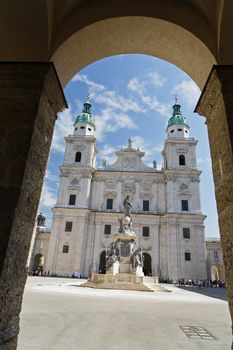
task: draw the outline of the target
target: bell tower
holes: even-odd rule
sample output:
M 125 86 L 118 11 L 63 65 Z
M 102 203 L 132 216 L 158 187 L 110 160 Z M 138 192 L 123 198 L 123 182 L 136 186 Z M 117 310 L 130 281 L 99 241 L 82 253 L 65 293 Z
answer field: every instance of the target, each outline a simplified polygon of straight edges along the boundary
M 75 207 L 82 208 L 89 208 L 89 198 L 92 175 L 96 167 L 96 155 L 98 151 L 96 144 L 95 133 L 95 122 L 91 112 L 91 104 L 88 96 L 86 103 L 84 103 L 82 112 L 77 116 L 74 125 L 74 133 L 65 138 L 66 146 L 63 165 L 60 168 L 61 178 L 57 203 L 57 206 L 69 207 L 69 201 L 71 195 L 75 196 Z
M 201 213 L 199 186 L 199 177 L 201 173 L 197 168 L 196 151 L 197 140 L 190 137 L 189 132 L 190 127 L 187 119 L 182 114 L 181 107 L 176 101 L 173 107 L 173 112 L 171 118 L 169 119 L 166 131 L 167 133 L 167 138 L 164 143 L 164 147 L 162 153 L 164 160 L 164 172 L 166 180 L 167 198 L 167 213 L 180 213 L 184 211 L 194 214 Z

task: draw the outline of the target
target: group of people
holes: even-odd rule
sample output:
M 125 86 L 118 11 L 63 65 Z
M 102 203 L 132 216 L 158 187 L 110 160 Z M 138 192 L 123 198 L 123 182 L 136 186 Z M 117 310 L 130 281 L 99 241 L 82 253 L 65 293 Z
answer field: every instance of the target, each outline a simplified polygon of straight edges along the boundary
M 44 272 L 43 268 L 39 268 L 37 269 L 33 269 L 35 270 L 28 271 L 28 275 L 31 276 L 50 276 L 50 272 L 49 270 L 47 271 L 45 270 Z
M 178 280 L 176 283 L 175 281 L 172 283 L 177 284 L 179 285 L 177 286 L 193 286 L 201 288 L 202 287 L 214 287 L 225 288 L 225 281 L 220 281 L 214 280 L 214 281 L 206 279 L 202 280 L 198 279 L 195 280 L 195 279 L 184 280 L 182 277 L 182 279 L 178 279 Z

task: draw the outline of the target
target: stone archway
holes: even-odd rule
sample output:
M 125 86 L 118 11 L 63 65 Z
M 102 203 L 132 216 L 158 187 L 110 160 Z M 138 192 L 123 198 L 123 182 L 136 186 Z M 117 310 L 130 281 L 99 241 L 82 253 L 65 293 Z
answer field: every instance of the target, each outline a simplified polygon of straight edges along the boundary
M 217 266 L 213 265 L 212 267 L 211 265 L 211 280 L 214 281 L 218 281 L 220 280 L 219 276 L 219 272 Z
M 67 1 L 66 7 L 57 2 L 32 2 L 28 10 L 29 2 L 22 3 L 20 7 L 9 2 L 4 3 L 2 12 L 5 17 L 0 26 L 1 41 L 3 45 L 0 55 L 2 61 L 0 74 L 1 78 L 0 89 L 3 96 L 0 113 L 2 118 L 0 128 L 3 132 L 1 162 L 4 166 L 2 181 L 2 218 L 0 224 L 3 237 L 0 247 L 0 268 L 1 278 L 0 285 L 2 305 L 1 306 L 0 343 L 7 343 L 13 349 L 17 344 L 18 321 L 26 275 L 25 266 L 38 205 L 56 115 L 66 104 L 56 73 L 48 61 L 54 61 L 63 87 L 72 75 L 88 64 L 100 58 L 119 53 L 141 53 L 159 57 L 175 64 L 189 74 L 202 90 L 212 63 L 233 64 L 233 56 L 231 25 L 232 1 L 215 2 L 206 0 L 205 4 L 196 0 L 181 3 L 179 7 L 172 1 L 141 1 L 120 0 L 116 1 L 103 1 L 97 7 L 97 1 L 89 2 L 83 1 L 79 2 Z M 206 115 L 212 156 L 222 244 L 225 261 L 230 309 L 233 316 L 233 287 L 232 268 L 233 264 L 232 249 L 233 245 L 232 232 L 233 210 L 232 206 L 233 152 L 232 116 L 233 112 L 232 95 L 233 67 L 218 66 L 213 69 L 205 87 L 196 112 Z M 8 26 L 7 16 L 11 12 L 12 26 Z M 19 60 L 25 63 L 12 63 Z M 20 147 L 20 155 L 16 156 Z M 27 23 L 30 14 L 30 24 Z
M 144 261 L 143 271 L 145 276 L 150 276 L 152 275 L 152 271 L 151 258 L 150 254 L 146 253 L 143 253 Z
M 93 23 L 82 29 L 74 33 L 63 42 L 60 45 L 50 58 L 54 63 L 63 87 L 81 69 L 97 60 L 110 56 L 120 54 L 128 54 L 132 53 L 145 54 L 160 58 L 176 65 L 187 73 L 197 84 L 202 89 L 211 68 L 216 62 L 214 57 L 210 50 L 195 36 L 190 32 L 178 25 L 158 18 L 154 18 L 138 16 L 122 17 L 110 18 Z M 145 45 L 145 36 L 147 41 L 149 45 Z M 98 45 L 96 45 L 96 37 L 98 37 Z M 173 42 L 171 50 L 171 37 Z
M 105 250 L 101 252 L 100 256 L 99 269 L 99 273 L 104 274 L 105 274 L 106 270 L 106 252 Z

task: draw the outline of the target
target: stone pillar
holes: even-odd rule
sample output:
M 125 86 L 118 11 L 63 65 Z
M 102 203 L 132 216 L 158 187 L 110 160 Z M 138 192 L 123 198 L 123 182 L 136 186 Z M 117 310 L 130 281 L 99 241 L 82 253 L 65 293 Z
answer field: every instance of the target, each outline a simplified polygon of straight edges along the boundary
M 0 306 L 0 349 L 16 349 L 19 329 L 19 314 L 21 310 L 22 297 L 27 275 L 26 264 L 40 197 L 56 117 L 56 113 L 67 106 L 53 63 L 10 63 L 2 62 L 0 66 L 0 159 L 1 163 L 0 184 Z
M 212 162 L 212 167 L 214 180 L 220 230 L 221 242 L 224 258 L 229 306 L 232 320 L 233 318 L 233 229 L 233 65 L 227 66 L 220 66 L 214 65 L 209 76 L 195 110 L 198 113 L 206 117 Z

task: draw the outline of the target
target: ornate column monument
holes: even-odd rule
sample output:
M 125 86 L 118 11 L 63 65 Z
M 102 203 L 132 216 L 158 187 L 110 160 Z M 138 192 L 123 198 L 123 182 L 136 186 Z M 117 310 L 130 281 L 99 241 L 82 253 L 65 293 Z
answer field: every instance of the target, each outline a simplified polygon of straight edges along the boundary
M 113 289 L 129 289 L 134 290 L 153 291 L 144 284 L 148 278 L 148 277 L 144 277 L 143 268 L 143 255 L 141 247 L 137 247 L 137 237 L 132 228 L 132 224 L 133 222 L 131 214 L 132 207 L 132 203 L 129 195 L 127 195 L 123 202 L 124 208 L 124 214 L 122 218 L 118 219 L 119 223 L 119 228 L 118 233 L 115 234 L 113 240 L 110 245 L 106 250 L 106 274 L 100 274 L 92 273 L 91 278 L 88 282 L 83 284 L 84 287 L 104 288 Z M 149 277 L 151 283 L 155 284 L 157 281 L 157 277 Z
M 137 244 L 136 242 L 137 238 L 134 232 L 131 227 L 132 225 L 132 215 L 131 217 L 132 203 L 128 194 L 123 202 L 124 208 L 124 216 L 120 219 L 118 219 L 120 225 L 118 233 L 114 235 L 114 240 L 111 244 L 107 252 L 106 257 L 106 274 L 128 273 L 133 274 L 139 276 L 144 276 L 143 269 L 143 255 L 140 247 L 136 248 Z

